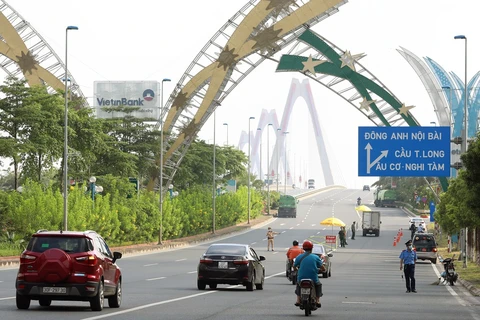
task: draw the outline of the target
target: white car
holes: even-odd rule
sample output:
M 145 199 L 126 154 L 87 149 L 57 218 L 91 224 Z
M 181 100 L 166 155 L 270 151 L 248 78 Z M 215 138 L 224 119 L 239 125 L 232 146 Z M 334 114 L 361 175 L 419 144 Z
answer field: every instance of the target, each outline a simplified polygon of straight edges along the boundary
M 417 228 L 421 224 L 425 232 L 426 230 L 426 225 L 425 221 L 421 218 L 417 217 L 412 217 L 414 218 L 410 218 L 409 223 L 409 227 L 413 222 Z

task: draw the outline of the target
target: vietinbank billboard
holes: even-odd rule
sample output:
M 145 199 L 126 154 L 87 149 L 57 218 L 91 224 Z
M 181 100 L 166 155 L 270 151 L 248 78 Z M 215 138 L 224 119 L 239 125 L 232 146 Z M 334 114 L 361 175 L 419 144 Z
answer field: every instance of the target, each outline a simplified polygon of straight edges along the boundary
M 121 118 L 129 115 L 138 118 L 149 118 L 157 120 L 159 118 L 160 100 L 160 83 L 156 81 L 94 81 L 94 106 L 97 118 Z M 120 111 L 118 107 L 125 107 L 125 111 Z

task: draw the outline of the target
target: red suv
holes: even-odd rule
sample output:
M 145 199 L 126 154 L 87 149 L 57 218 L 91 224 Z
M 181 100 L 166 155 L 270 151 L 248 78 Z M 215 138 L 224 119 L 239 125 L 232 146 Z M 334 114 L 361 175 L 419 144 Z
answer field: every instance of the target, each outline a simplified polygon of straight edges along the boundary
M 33 235 L 26 249 L 20 257 L 20 265 L 16 281 L 16 304 L 18 309 L 28 309 L 32 300 L 38 300 L 41 306 L 50 306 L 53 300 L 82 301 L 89 301 L 92 311 L 102 311 L 104 304 L 104 297 L 108 298 L 109 307 L 114 308 L 120 307 L 122 295 L 121 283 L 122 279 L 121 271 L 115 262 L 123 256 L 120 252 L 111 252 L 103 238 L 94 231 L 77 232 L 73 231 L 52 231 L 40 230 Z

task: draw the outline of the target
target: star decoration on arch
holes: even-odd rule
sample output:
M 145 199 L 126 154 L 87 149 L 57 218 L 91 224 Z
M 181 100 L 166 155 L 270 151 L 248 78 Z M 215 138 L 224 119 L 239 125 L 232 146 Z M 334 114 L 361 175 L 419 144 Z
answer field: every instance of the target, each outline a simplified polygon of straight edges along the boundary
M 360 102 L 360 106 L 359 110 L 364 109 L 368 112 L 370 112 L 370 105 L 373 104 L 374 104 L 378 101 L 376 100 L 367 100 L 364 96 L 363 101 Z
M 34 56 L 29 52 L 28 50 L 26 54 L 22 51 L 20 56 L 16 56 L 18 64 L 24 75 L 28 72 L 31 76 L 32 74 L 32 70 L 38 70 L 37 67 L 38 62 L 36 61 Z
M 187 126 L 183 128 L 182 132 L 185 136 L 185 140 L 186 139 L 196 136 L 195 135 L 199 129 L 198 125 L 195 122 L 195 120 L 192 120 Z
M 296 0 L 269 0 L 269 3 L 266 9 L 267 11 L 273 9 L 272 12 L 276 15 L 278 16 L 282 10 L 289 10 L 291 6 L 293 6 L 300 7 L 296 4 Z
M 176 108 L 176 110 L 177 112 L 184 109 L 188 100 L 188 93 L 184 92 L 183 93 L 183 90 L 178 93 L 176 98 L 174 100 L 172 106 L 172 108 Z
M 353 55 L 348 50 L 344 52 L 344 53 L 340 58 L 341 63 L 342 61 L 341 68 L 342 68 L 345 66 L 347 66 L 352 70 L 356 72 L 355 66 L 355 62 L 365 56 L 366 56 L 364 53 Z
M 398 111 L 399 116 L 400 115 L 404 114 L 402 115 L 408 116 L 408 114 L 409 110 L 415 107 L 416 106 L 406 106 L 404 102 L 401 107 Z
M 278 36 L 282 31 L 282 29 L 274 30 L 274 25 L 258 32 L 259 33 L 254 36 L 251 39 L 256 42 L 252 49 L 257 50 L 265 51 L 271 53 L 279 51 L 280 47 L 275 43 L 278 41 L 282 39 L 282 38 Z
M 219 56 L 218 60 L 218 68 L 223 67 L 225 71 L 231 67 L 237 62 L 236 59 L 239 55 L 238 54 L 234 54 L 235 48 L 232 48 L 230 51 L 228 44 L 224 49 Z
M 311 54 L 307 60 L 308 61 L 304 61 L 301 63 L 305 66 L 304 67 L 302 70 L 304 73 L 308 71 L 309 72 L 315 76 L 316 76 L 315 67 L 327 61 L 323 60 L 313 60 L 312 56 Z

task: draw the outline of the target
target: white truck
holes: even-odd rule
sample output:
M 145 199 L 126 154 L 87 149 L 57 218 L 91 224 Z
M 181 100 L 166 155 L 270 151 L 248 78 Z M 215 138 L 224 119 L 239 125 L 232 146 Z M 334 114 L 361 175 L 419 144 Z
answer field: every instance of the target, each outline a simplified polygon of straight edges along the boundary
M 379 236 L 380 232 L 380 227 L 381 221 L 380 216 L 381 216 L 379 211 L 363 211 L 362 214 L 362 224 L 363 236 L 366 236 L 368 234 L 374 234 L 375 236 Z

